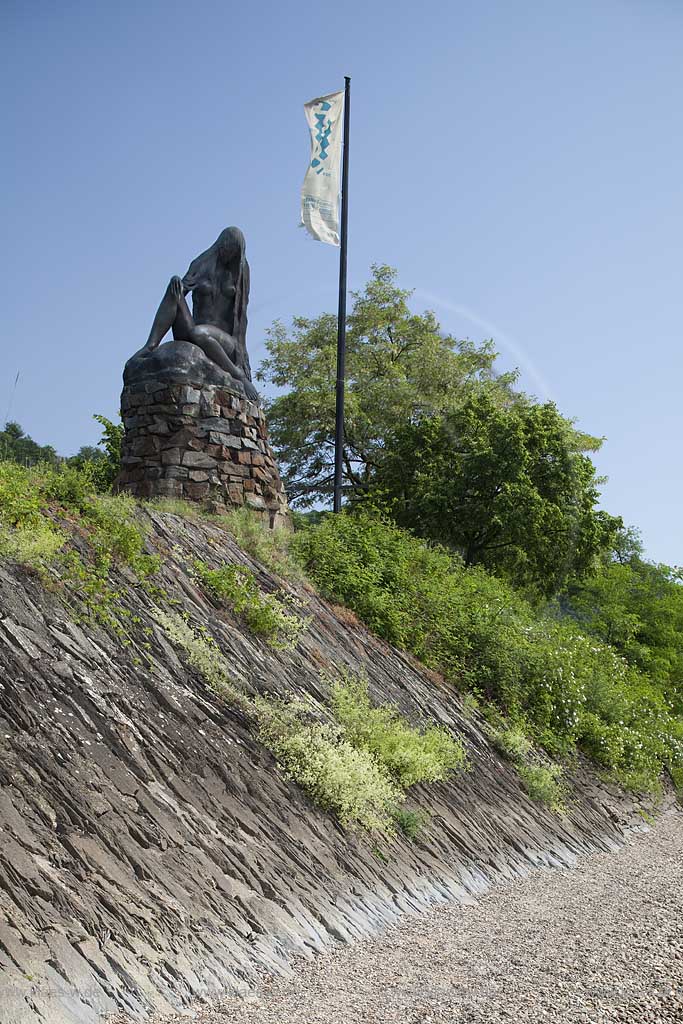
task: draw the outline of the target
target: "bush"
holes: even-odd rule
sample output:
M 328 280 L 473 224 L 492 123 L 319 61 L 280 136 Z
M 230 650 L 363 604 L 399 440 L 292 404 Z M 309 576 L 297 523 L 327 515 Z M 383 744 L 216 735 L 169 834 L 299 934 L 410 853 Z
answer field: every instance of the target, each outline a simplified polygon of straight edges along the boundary
M 518 771 L 526 790 L 532 799 L 544 804 L 557 813 L 562 813 L 564 809 L 564 800 L 566 796 L 566 787 L 562 782 L 562 769 L 558 764 L 542 765 L 526 764 L 518 767 Z
M 356 747 L 369 753 L 382 765 L 390 777 L 404 789 L 419 782 L 441 782 L 454 771 L 464 768 L 466 758 L 462 743 L 455 739 L 442 727 L 430 725 L 420 730 L 412 727 L 400 717 L 396 709 L 386 706 L 374 707 L 370 702 L 367 679 L 358 676 L 347 675 L 332 683 L 331 708 L 336 720 L 343 729 L 345 738 Z
M 574 623 L 543 616 L 509 586 L 477 567 L 467 569 L 450 553 L 411 536 L 390 523 L 366 513 L 325 516 L 318 525 L 304 528 L 293 536 L 292 546 L 308 575 L 327 599 L 347 605 L 379 636 L 418 657 L 425 666 L 441 673 L 447 680 L 476 693 L 479 699 L 492 701 L 508 719 L 528 731 L 529 739 L 564 757 L 578 744 L 610 770 L 654 788 L 663 769 L 683 763 L 682 718 L 677 718 L 660 685 L 631 666 L 612 648 L 582 634 Z
M 393 812 L 393 819 L 397 827 L 408 840 L 415 841 L 429 821 L 429 816 L 424 813 L 399 808 Z
M 211 570 L 202 561 L 195 561 L 194 570 L 197 577 L 214 598 L 226 604 L 242 617 L 253 632 L 264 637 L 271 646 L 280 650 L 293 649 L 311 620 L 297 614 L 302 604 L 294 597 L 283 591 L 273 594 L 262 593 L 252 572 L 243 566 L 227 563 L 219 569 Z
M 339 726 L 316 722 L 308 724 L 301 721 L 300 714 L 292 705 L 273 706 L 259 703 L 259 737 L 272 752 L 288 776 L 303 788 L 318 805 L 336 814 L 342 826 L 358 826 L 372 832 L 392 833 L 392 817 L 402 797 L 402 791 L 391 782 L 370 754 L 353 746 L 343 735 Z
M 508 726 L 500 729 L 494 729 L 491 734 L 492 742 L 502 755 L 514 763 L 524 763 L 533 751 L 533 746 L 526 734 L 519 726 Z

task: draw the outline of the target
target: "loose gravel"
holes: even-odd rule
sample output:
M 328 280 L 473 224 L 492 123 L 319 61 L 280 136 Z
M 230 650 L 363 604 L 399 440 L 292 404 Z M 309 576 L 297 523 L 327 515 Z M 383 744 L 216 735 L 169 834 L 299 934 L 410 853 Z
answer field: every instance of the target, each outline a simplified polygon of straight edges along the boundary
M 539 871 L 522 880 L 494 888 L 473 906 L 444 908 L 406 919 L 378 938 L 343 947 L 299 965 L 293 978 L 267 980 L 246 999 L 229 998 L 211 1007 L 197 1008 L 188 1018 L 206 1024 L 406 1024 L 540 1024 L 618 1022 L 671 1024 L 683 1022 L 683 815 L 676 811 L 666 814 L 651 832 L 635 835 L 619 853 L 592 855 L 570 871 Z

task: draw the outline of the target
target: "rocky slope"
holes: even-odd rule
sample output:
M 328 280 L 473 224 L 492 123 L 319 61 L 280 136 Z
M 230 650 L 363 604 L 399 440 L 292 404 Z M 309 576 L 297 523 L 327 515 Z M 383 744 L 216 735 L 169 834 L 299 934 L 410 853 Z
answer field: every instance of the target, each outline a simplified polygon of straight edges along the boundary
M 89 622 L 77 621 L 58 597 L 23 569 L 0 567 L 0 1021 L 61 1024 L 98 1021 L 119 1010 L 141 1019 L 150 1011 L 168 1011 L 248 985 L 262 971 L 286 971 L 289 958 L 371 934 L 404 914 L 431 904 L 468 900 L 495 882 L 541 865 L 569 865 L 580 852 L 614 849 L 628 827 L 643 824 L 636 803 L 579 768 L 569 814 L 562 819 L 530 801 L 513 770 L 491 747 L 476 716 L 464 714 L 459 697 L 413 662 L 299 587 L 314 619 L 294 652 L 274 652 L 232 616 L 214 609 L 187 571 L 191 560 L 249 562 L 265 590 L 281 583 L 246 557 L 219 526 L 151 512 L 150 548 L 165 556 L 159 582 L 180 608 L 218 640 L 237 681 L 250 691 L 324 696 L 321 670 L 338 666 L 366 670 L 375 699 L 396 702 L 408 716 L 436 718 L 464 737 L 473 770 L 446 783 L 412 790 L 415 805 L 431 813 L 431 824 L 415 844 L 401 838 L 382 844 L 343 831 L 280 772 L 269 753 L 253 737 L 242 715 L 221 702 L 169 644 L 153 616 L 154 601 L 123 568 L 117 580 L 131 613 L 125 643 Z

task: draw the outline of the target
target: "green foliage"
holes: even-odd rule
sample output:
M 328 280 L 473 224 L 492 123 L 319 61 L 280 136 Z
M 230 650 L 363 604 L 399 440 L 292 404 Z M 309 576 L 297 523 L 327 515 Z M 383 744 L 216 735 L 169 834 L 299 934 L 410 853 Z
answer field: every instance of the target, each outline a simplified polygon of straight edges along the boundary
M 366 679 L 347 674 L 331 681 L 330 709 L 334 722 L 306 721 L 306 708 L 298 702 L 282 703 L 257 698 L 256 707 L 261 739 L 269 747 L 288 774 L 304 788 L 316 802 L 337 814 L 342 823 L 392 835 L 396 827 L 413 840 L 426 820 L 422 814 L 401 808 L 406 789 L 419 782 L 439 782 L 466 765 L 463 746 L 444 729 L 434 726 L 418 729 L 411 727 L 392 707 L 371 705 Z
M 156 619 L 171 643 L 183 650 L 191 666 L 196 669 L 216 694 L 230 703 L 250 713 L 253 709 L 252 704 L 231 680 L 227 664 L 216 642 L 204 628 L 194 628 L 185 617 L 177 613 L 167 613 L 158 609 L 154 613 Z
M 526 723 L 530 738 L 558 756 L 566 754 L 579 744 L 611 770 L 655 786 L 663 767 L 673 770 L 683 762 L 682 719 L 676 715 L 661 685 L 627 663 L 613 648 L 581 633 L 573 623 L 542 616 L 506 583 L 487 574 L 481 567 L 466 568 L 448 552 L 417 539 L 389 523 L 365 514 L 326 516 L 319 526 L 302 530 L 294 536 L 293 546 L 307 573 L 325 596 L 352 609 L 373 631 L 396 646 L 408 650 L 447 679 L 495 703 L 513 723 Z
M 518 767 L 518 771 L 525 788 L 532 799 L 544 804 L 557 813 L 563 813 L 565 809 L 566 787 L 562 780 L 562 768 L 556 764 L 543 765 L 537 764 L 526 764 Z
M 220 524 L 234 537 L 241 549 L 282 577 L 293 580 L 302 579 L 302 571 L 300 567 L 290 555 L 289 549 L 292 532 L 284 527 L 270 529 L 258 514 L 246 508 L 236 509 L 219 519 Z
M 404 789 L 419 782 L 442 782 L 453 772 L 464 768 L 466 760 L 463 745 L 444 728 L 430 724 L 421 730 L 410 726 L 393 707 L 385 706 L 374 707 L 369 699 L 367 678 L 346 674 L 331 683 L 331 707 L 336 720 L 343 728 L 345 737 L 353 746 L 368 752 L 383 766 L 389 776 Z
M 45 573 L 50 565 L 54 562 L 66 539 L 64 534 L 56 528 L 46 523 L 31 526 L 23 526 L 10 530 L 0 524 L 0 559 L 6 559 L 33 569 L 41 574 Z
M 494 746 L 509 760 L 518 764 L 526 762 L 533 750 L 533 745 L 523 729 L 518 726 L 508 725 L 502 728 L 493 730 L 491 735 Z
M 675 706 L 679 714 L 683 714 L 683 588 L 680 571 L 665 565 L 657 565 L 644 561 L 633 547 L 632 537 L 629 555 L 624 557 L 623 544 L 612 560 L 604 561 L 588 579 L 570 585 L 560 601 L 563 611 L 576 619 L 581 629 L 619 651 L 629 663 L 661 682 L 667 697 Z
M 302 633 L 307 627 L 311 620 L 300 615 L 301 601 L 282 590 L 272 594 L 262 592 L 252 572 L 243 566 L 225 563 L 220 569 L 212 570 L 201 561 L 195 561 L 194 570 L 197 577 L 214 598 L 226 604 L 242 617 L 252 631 L 266 639 L 270 646 L 280 650 L 294 649 Z
M 302 711 L 294 704 L 259 703 L 259 737 L 272 752 L 287 774 L 304 789 L 318 805 L 336 814 L 343 826 L 364 828 L 372 832 L 391 834 L 393 816 L 402 797 L 401 789 L 393 784 L 374 758 L 365 750 L 356 748 L 344 735 L 340 727 L 326 723 L 302 721 Z
M 578 447 L 586 442 L 550 403 L 539 405 L 518 402 L 504 407 L 491 393 L 478 391 L 449 413 L 410 419 L 398 427 L 377 458 L 365 492 L 357 499 L 385 509 L 398 524 L 461 553 L 466 565 L 482 564 L 490 571 L 543 596 L 556 593 L 568 578 L 577 578 L 591 568 L 596 555 L 608 547 L 621 522 L 594 508 L 599 496 L 594 464 Z
M 67 460 L 70 465 L 79 470 L 87 472 L 88 477 L 97 491 L 104 492 L 110 491 L 120 471 L 122 446 L 124 434 L 124 428 L 122 423 L 116 424 L 102 415 L 96 414 L 92 417 L 102 426 L 102 434 L 97 447 L 83 446 L 76 455 Z
M 348 491 L 363 490 L 381 451 L 396 428 L 428 413 L 439 413 L 459 406 L 466 395 L 482 389 L 504 404 L 512 400 L 515 374 L 497 375 L 494 370 L 495 352 L 490 341 L 480 346 L 445 335 L 433 313 L 413 314 L 407 305 L 411 293 L 396 287 L 396 272 L 387 266 L 373 266 L 371 279 L 362 293 L 354 293 L 347 329 L 344 471 Z M 325 313 L 314 319 L 295 317 L 291 333 L 279 322 L 269 330 L 266 345 L 269 354 L 256 375 L 285 391 L 270 401 L 266 409 L 272 441 L 284 470 L 289 501 L 309 505 L 330 495 L 333 477 L 337 316 Z
M 394 823 L 404 836 L 411 841 L 415 841 L 429 822 L 429 816 L 422 812 L 398 808 L 393 813 L 393 819 Z
M 0 461 L 12 461 L 26 467 L 42 463 L 54 465 L 60 460 L 53 446 L 41 446 L 28 435 L 24 431 L 18 423 L 12 421 L 5 424 L 4 430 L 0 431 Z
M 51 568 L 55 579 L 67 585 L 67 592 L 78 600 L 83 609 L 103 625 L 123 635 L 121 620 L 129 615 L 108 578 L 113 562 L 127 566 L 143 584 L 159 567 L 159 558 L 144 553 L 145 533 L 136 513 L 136 504 L 130 497 L 96 494 L 90 472 L 65 463 L 54 465 L 42 464 L 28 468 L 8 462 L 0 463 L 0 556 L 28 565 L 44 574 Z M 80 536 L 84 542 L 78 549 L 68 542 L 66 522 L 71 524 L 70 533 Z

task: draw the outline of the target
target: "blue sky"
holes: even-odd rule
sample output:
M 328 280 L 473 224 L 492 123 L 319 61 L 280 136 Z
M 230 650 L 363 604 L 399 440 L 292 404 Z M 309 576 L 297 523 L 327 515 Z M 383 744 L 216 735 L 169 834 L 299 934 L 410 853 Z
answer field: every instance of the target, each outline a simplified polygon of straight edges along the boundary
M 144 342 L 165 283 L 231 223 L 246 233 L 252 277 L 249 347 L 253 366 L 261 359 L 265 329 L 273 319 L 336 310 L 337 250 L 308 240 L 297 226 L 300 188 L 309 153 L 303 101 L 342 86 L 344 73 L 352 76 L 349 284 L 361 288 L 374 261 L 396 265 L 402 286 L 415 288 L 414 307 L 434 309 L 446 330 L 478 340 L 493 336 L 501 353 L 501 369 L 519 365 L 524 389 L 555 402 L 583 428 L 608 439 L 595 462 L 609 480 L 604 489 L 604 507 L 641 528 L 650 558 L 681 564 L 680 504 L 683 497 L 681 376 L 683 168 L 683 7 L 678 0 L 522 0 L 407 3 L 402 0 L 324 5 L 212 1 L 201 3 L 4 0 L 2 62 L 5 157 L 0 171 L 4 198 L 3 327 L 0 417 L 6 415 L 16 371 L 22 374 L 9 411 L 33 437 L 67 454 L 99 437 L 92 413 L 116 414 L 124 360 Z

